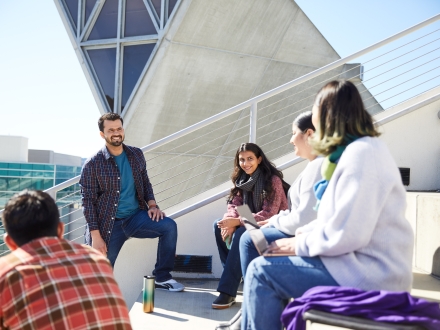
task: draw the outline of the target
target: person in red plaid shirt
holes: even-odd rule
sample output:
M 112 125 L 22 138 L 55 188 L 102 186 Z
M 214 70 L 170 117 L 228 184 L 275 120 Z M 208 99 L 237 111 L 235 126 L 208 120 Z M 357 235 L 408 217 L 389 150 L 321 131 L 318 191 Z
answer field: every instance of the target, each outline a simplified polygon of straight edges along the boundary
M 83 246 L 63 239 L 64 224 L 60 222 L 58 209 L 54 201 L 48 194 L 41 191 L 33 191 L 25 190 L 11 198 L 6 205 L 3 215 L 3 222 L 5 230 L 4 241 L 12 252 L 4 257 L 0 258 L 0 328 L 11 330 L 31 330 L 68 329 L 72 330 L 87 329 L 116 329 L 127 330 L 131 329 L 127 306 L 113 275 L 112 266 L 102 254 L 88 246 Z

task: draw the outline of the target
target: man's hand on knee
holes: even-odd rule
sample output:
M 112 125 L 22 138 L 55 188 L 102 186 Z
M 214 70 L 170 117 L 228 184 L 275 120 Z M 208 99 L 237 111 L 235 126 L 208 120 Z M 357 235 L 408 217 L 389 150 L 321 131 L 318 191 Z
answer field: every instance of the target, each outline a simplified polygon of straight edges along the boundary
M 156 207 L 151 207 L 150 209 L 149 207 L 148 213 L 149 217 L 153 220 L 158 221 L 163 219 L 165 215 L 165 213 L 161 211 L 161 210 Z

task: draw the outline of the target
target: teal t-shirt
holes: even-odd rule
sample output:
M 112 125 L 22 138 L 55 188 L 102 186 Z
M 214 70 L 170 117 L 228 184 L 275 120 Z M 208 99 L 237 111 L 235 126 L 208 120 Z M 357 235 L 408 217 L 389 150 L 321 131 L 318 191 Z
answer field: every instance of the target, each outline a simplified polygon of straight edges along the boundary
M 136 190 L 133 176 L 131 167 L 125 152 L 124 150 L 119 156 L 114 156 L 117 165 L 119 170 L 121 183 L 121 188 L 118 207 L 116 215 L 116 218 L 125 218 L 131 215 L 139 209 L 139 202 L 136 196 Z

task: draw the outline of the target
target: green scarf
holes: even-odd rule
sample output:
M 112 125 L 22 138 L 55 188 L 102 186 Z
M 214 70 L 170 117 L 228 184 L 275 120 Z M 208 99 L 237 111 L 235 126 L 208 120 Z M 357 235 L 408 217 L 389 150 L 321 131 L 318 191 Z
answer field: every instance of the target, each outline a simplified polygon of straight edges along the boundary
M 323 195 L 336 168 L 338 161 L 348 145 L 360 137 L 349 134 L 347 134 L 344 139 L 342 144 L 337 146 L 335 150 L 325 158 L 322 164 L 321 169 L 322 180 L 318 182 L 314 185 L 314 192 L 317 200 L 317 204 L 315 205 L 314 210 L 318 210 Z

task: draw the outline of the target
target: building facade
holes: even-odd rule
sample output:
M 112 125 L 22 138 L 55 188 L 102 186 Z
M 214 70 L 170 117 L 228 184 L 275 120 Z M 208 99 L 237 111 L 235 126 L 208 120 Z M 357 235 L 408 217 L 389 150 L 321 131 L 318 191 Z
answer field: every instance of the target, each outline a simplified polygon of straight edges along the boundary
M 80 175 L 83 161 L 80 157 L 57 153 L 49 150 L 38 150 L 28 149 L 28 138 L 17 136 L 0 136 L 0 144 L 7 146 L 0 156 L 0 209 L 3 209 L 8 200 L 15 194 L 25 189 L 38 190 L 45 190 L 50 188 L 76 176 Z M 61 220 L 67 224 L 66 230 L 69 230 L 69 225 L 71 218 L 72 209 L 78 209 L 78 198 L 79 186 L 75 185 L 62 190 L 57 193 L 57 203 L 60 208 L 60 212 Z M 2 239 L 4 229 L 0 218 L 0 254 L 7 249 Z
M 15 194 L 25 189 L 40 190 L 45 190 L 81 174 L 81 166 L 59 165 L 50 164 L 30 163 L 0 162 L 0 209 L 2 209 L 8 200 Z

